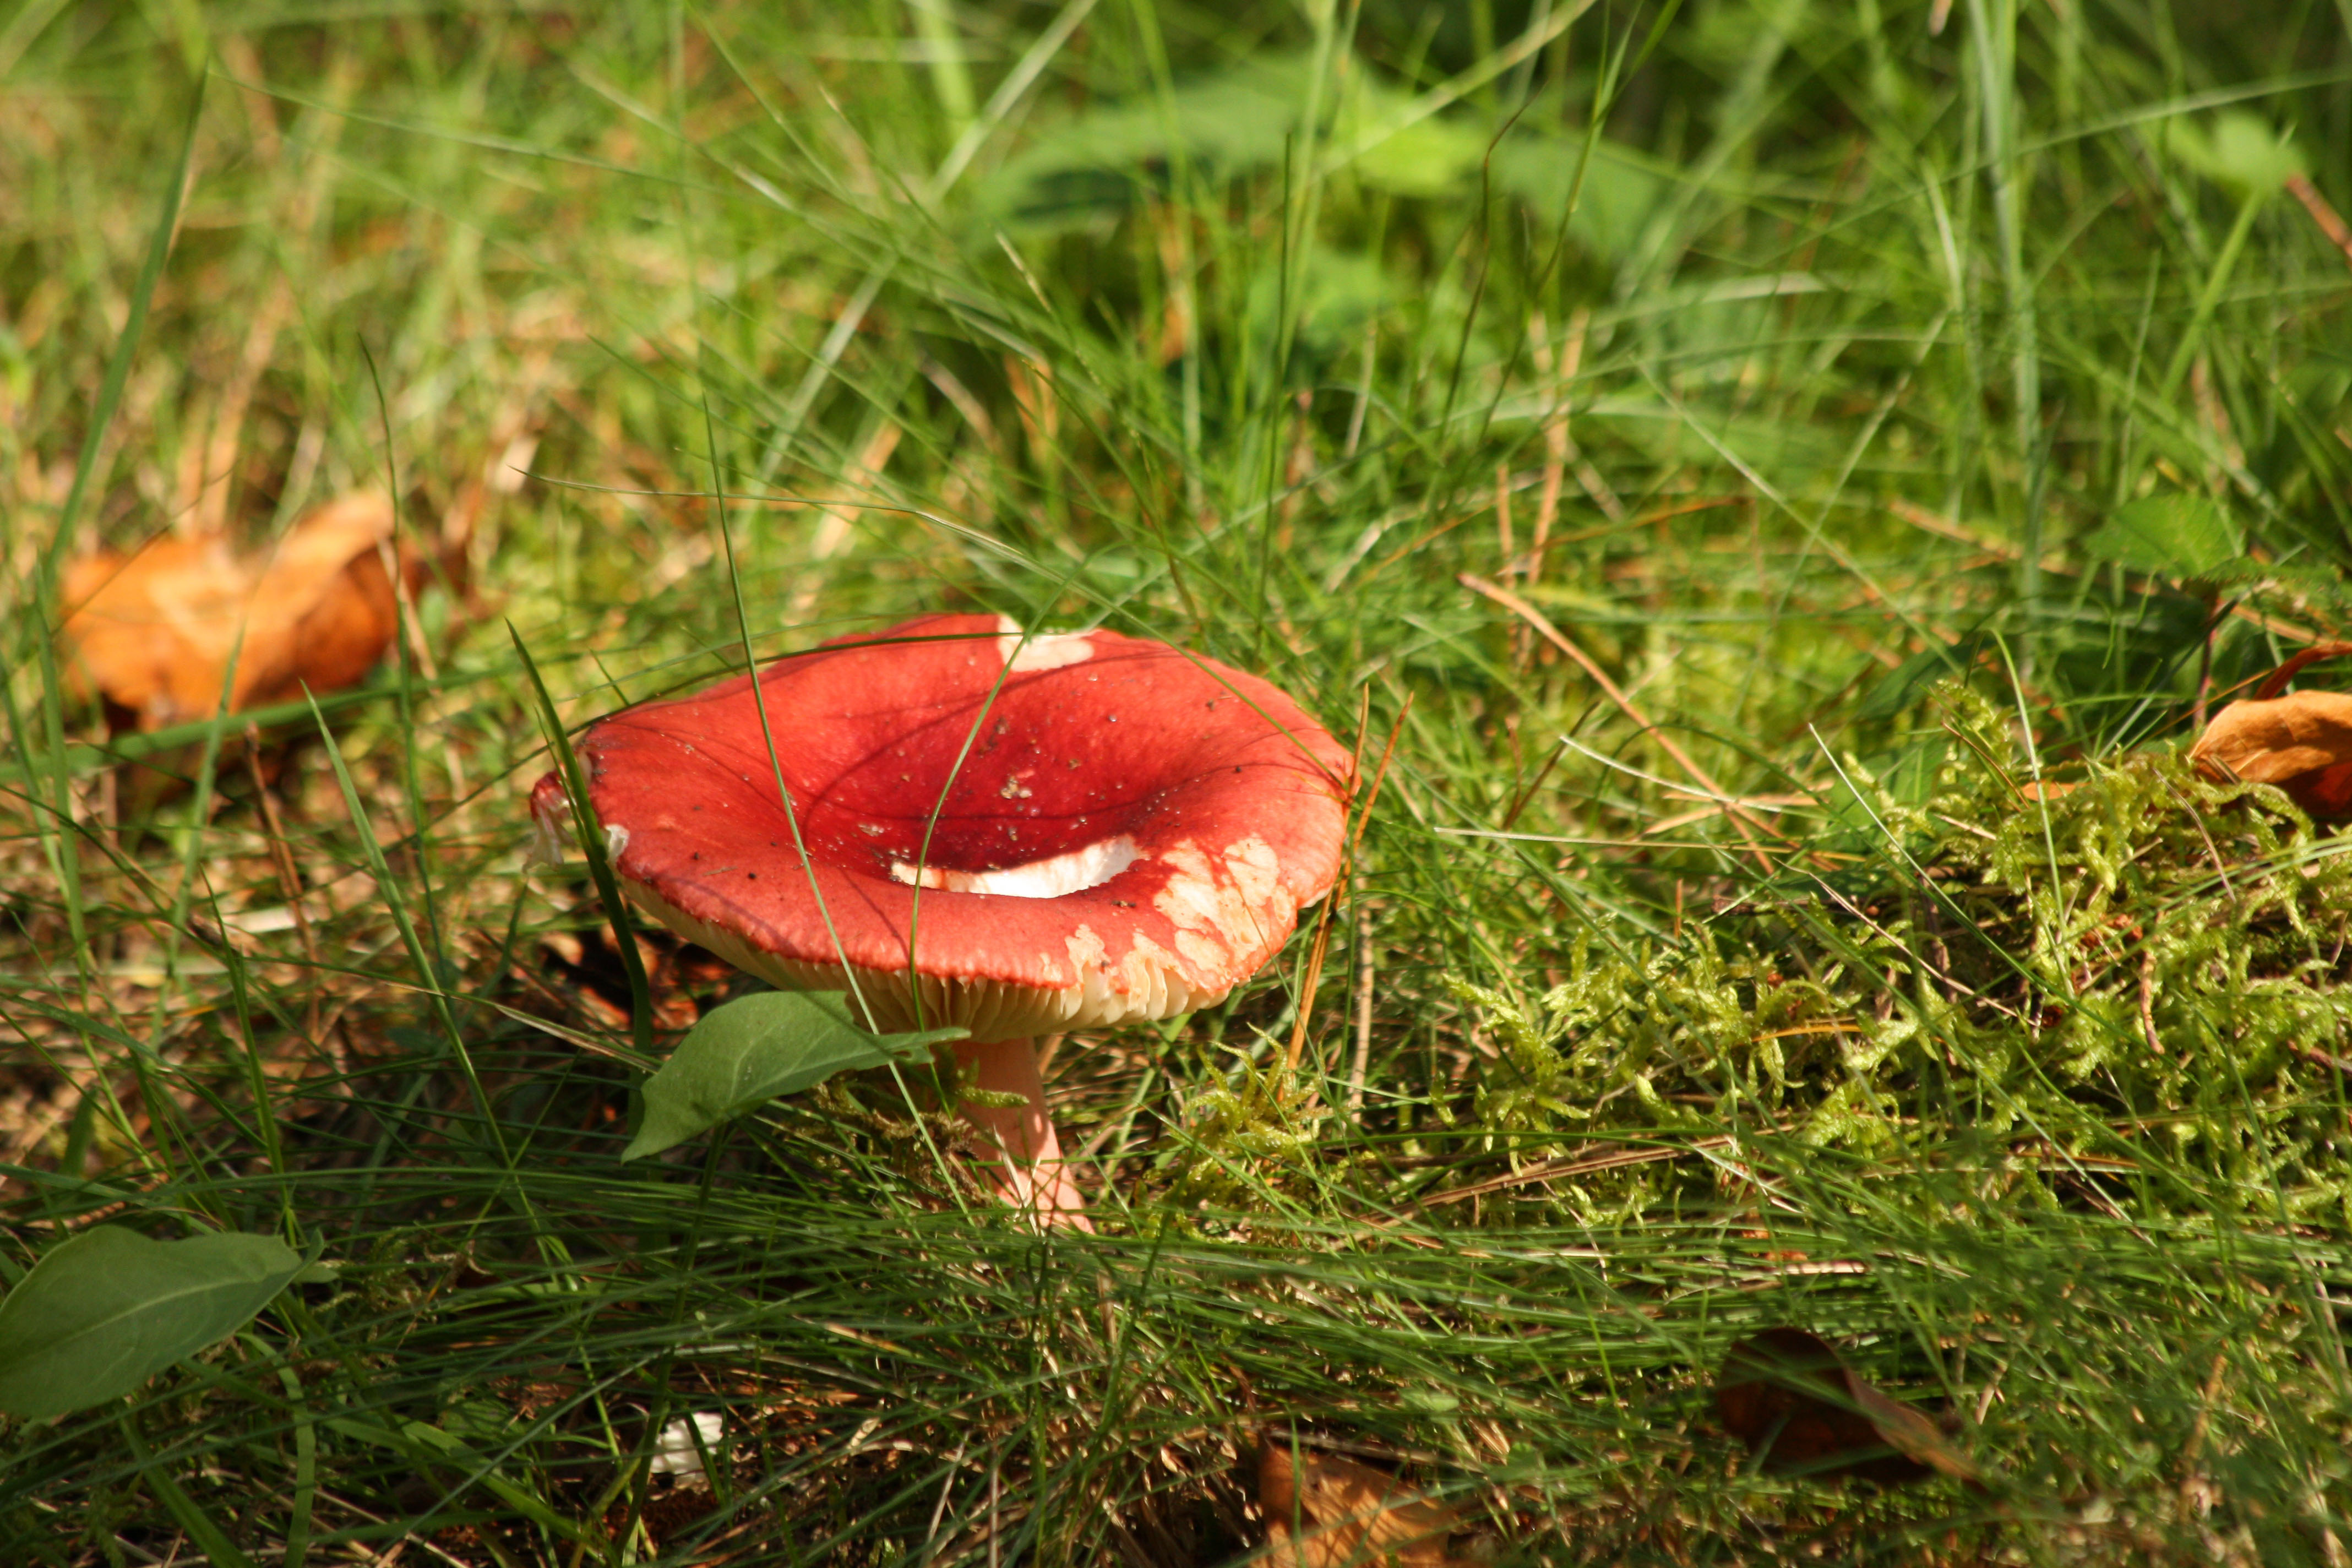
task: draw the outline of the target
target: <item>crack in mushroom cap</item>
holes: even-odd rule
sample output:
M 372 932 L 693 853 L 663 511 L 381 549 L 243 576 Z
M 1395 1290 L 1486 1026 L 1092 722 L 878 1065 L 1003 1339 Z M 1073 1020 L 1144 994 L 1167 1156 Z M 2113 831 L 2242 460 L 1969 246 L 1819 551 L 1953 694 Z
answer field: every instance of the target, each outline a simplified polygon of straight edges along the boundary
M 1273 954 L 1338 873 L 1349 784 L 1348 753 L 1280 691 L 1259 679 L 1162 644 L 1108 632 L 1026 636 L 1003 617 L 937 615 L 778 660 L 756 678 L 776 747 L 772 764 L 750 677 L 737 677 L 687 699 L 640 705 L 593 725 L 578 746 L 596 816 L 621 846 L 613 862 L 631 900 L 687 938 L 780 986 L 854 989 L 885 1029 L 939 1025 L 961 1026 L 981 1041 L 1168 1016 L 1220 1001 Z M 536 786 L 532 805 L 543 823 L 562 816 L 564 795 L 552 773 Z M 778 764 L 793 800 L 790 818 L 777 798 Z

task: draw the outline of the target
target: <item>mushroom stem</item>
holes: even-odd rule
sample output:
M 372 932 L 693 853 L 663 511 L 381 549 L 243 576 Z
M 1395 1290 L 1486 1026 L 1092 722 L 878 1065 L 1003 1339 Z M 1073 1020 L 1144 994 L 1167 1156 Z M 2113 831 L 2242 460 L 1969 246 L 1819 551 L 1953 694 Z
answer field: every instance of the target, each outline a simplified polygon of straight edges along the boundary
M 1006 1201 L 1031 1213 L 1043 1227 L 1093 1231 L 1084 1213 L 1084 1197 L 1068 1173 L 1045 1103 L 1042 1074 L 1032 1039 L 1020 1038 L 993 1042 L 957 1042 L 952 1049 L 973 1076 L 971 1088 L 993 1092 L 1020 1094 L 1026 1103 L 1017 1107 L 962 1103 L 959 1112 L 1000 1151 L 990 1178 Z

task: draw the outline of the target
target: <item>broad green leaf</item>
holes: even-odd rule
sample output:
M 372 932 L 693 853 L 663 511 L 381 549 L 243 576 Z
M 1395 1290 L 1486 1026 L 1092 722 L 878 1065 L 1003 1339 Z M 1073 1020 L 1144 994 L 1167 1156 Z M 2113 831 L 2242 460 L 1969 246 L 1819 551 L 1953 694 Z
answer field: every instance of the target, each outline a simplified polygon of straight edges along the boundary
M 0 1411 L 36 1420 L 58 1415 L 128 1394 L 153 1373 L 232 1334 L 268 1304 L 305 1267 L 301 1256 L 271 1237 L 227 1232 L 162 1243 L 119 1226 L 100 1226 L 53 1247 L 0 1304 Z
M 1352 166 L 1370 184 L 1404 195 L 1428 197 L 1459 194 L 1465 180 L 1475 182 L 1478 164 L 1486 149 L 1487 140 L 1468 127 L 1438 117 L 1417 121 L 1372 142 L 1354 159 Z M 1351 137 L 1349 117 L 1342 117 L 1334 138 L 1345 144 Z
M 1180 80 L 1168 91 L 1099 101 L 1043 133 L 972 188 L 976 205 L 989 226 L 1040 234 L 1113 221 L 1149 192 L 1168 190 L 1180 165 L 1212 182 L 1272 169 L 1307 140 L 1302 116 L 1315 94 L 1307 55 L 1273 53 Z M 1464 115 L 1414 117 L 1414 97 L 1360 71 L 1325 94 L 1318 154 L 1335 156 L 1368 184 L 1411 197 L 1442 197 L 1475 194 L 1491 147 L 1493 184 L 1555 223 L 1572 187 L 1579 197 L 1570 230 L 1598 251 L 1614 257 L 1629 247 L 1666 184 L 1621 143 L 1599 140 L 1587 161 L 1583 140 L 1515 127 L 1496 144 L 1495 130 Z
M 2177 578 L 2200 578 L 2216 572 L 2243 555 L 2243 543 L 2234 522 L 2218 503 L 2200 496 L 2171 495 L 2147 498 L 2125 504 L 2083 541 L 2085 550 L 2096 559 L 2113 562 L 2137 572 Z
M 1247 306 L 1254 331 L 1270 342 L 1280 330 L 1279 310 L 1287 305 L 1302 341 L 1326 350 L 1360 342 L 1367 323 L 1389 303 L 1390 292 L 1377 261 L 1360 254 L 1336 250 L 1310 238 L 1294 274 L 1294 289 L 1286 300 L 1278 253 L 1262 256 L 1249 281 Z
M 621 1155 L 625 1161 L 660 1152 L 774 1099 L 814 1086 L 838 1072 L 928 1059 L 930 1044 L 963 1037 L 967 1031 L 958 1028 L 877 1036 L 853 1024 L 843 993 L 765 992 L 742 997 L 717 1008 L 688 1031 L 667 1063 L 644 1085 L 645 1114 L 639 1131 Z
M 1040 136 L 973 189 L 988 221 L 1021 230 L 1052 231 L 1112 217 L 1136 201 L 1144 188 L 1165 188 L 1181 160 L 1204 179 L 1218 180 L 1279 163 L 1295 134 L 1308 94 L 1306 58 L 1276 55 L 1180 82 L 1164 96 L 1154 93 L 1100 102 Z
M 2172 120 L 2163 126 L 2163 145 L 2185 164 L 2218 182 L 2252 194 L 2276 190 L 2293 176 L 2305 173 L 2305 163 L 2292 141 L 2258 116 L 2242 110 L 2231 110 L 2215 116 L 2209 128 L 2185 118 Z
M 1498 186 L 1526 201 L 1548 231 L 1572 194 L 1577 205 L 1567 224 L 1570 234 L 1602 255 L 1615 259 L 1631 250 L 1667 188 L 1667 182 L 1622 144 L 1597 138 L 1588 157 L 1582 137 L 1563 139 L 1531 132 L 1506 140 L 1494 153 L 1494 179 Z

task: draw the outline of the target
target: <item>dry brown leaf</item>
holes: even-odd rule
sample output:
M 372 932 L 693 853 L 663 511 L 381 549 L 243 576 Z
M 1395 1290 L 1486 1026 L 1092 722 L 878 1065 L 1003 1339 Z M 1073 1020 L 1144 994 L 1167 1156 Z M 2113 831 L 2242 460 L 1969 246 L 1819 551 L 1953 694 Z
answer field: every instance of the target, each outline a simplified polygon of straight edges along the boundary
M 2201 772 L 2217 782 L 2243 781 L 2277 785 L 2317 821 L 2352 818 L 2352 694 L 2315 690 L 2232 702 L 2218 712 L 2189 753 Z
M 240 560 L 222 535 L 159 538 L 130 556 L 105 551 L 75 563 L 66 574 L 64 637 L 72 649 L 77 684 L 104 695 L 118 729 L 155 730 L 216 712 L 233 654 L 236 667 L 228 708 L 241 710 L 353 685 L 375 664 L 397 630 L 395 595 L 381 547 L 393 532 L 393 506 L 381 493 L 356 492 L 326 503 L 299 521 L 264 561 Z
M 1416 1496 L 1412 1489 L 1393 1474 L 1339 1457 L 1293 1449 L 1288 1442 L 1270 1436 L 1258 1455 L 1258 1502 L 1266 1521 L 1269 1552 L 1261 1561 L 1276 1568 L 1468 1568 L 1471 1560 L 1449 1555 L 1446 1539 L 1461 1526 L 1454 1511 Z
M 1717 1413 L 1727 1430 L 1762 1455 L 1762 1468 L 1774 1473 L 1801 1473 L 1819 1477 L 1853 1476 L 1886 1484 L 1917 1479 L 1937 1473 L 1973 1482 L 1979 1468 L 1921 1413 L 1897 1402 L 1849 1369 L 1833 1348 L 1814 1334 L 1790 1328 L 1775 1328 L 1735 1344 L 1727 1357 L 1717 1392 Z

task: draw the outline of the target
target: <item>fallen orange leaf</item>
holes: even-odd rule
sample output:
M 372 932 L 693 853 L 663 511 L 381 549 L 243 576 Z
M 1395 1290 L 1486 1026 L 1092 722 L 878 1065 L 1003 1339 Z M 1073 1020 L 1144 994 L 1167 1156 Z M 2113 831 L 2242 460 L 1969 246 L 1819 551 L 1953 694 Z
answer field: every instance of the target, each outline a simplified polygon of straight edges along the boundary
M 2285 696 L 2233 701 L 2218 712 L 2189 753 L 2203 773 L 2218 782 L 2242 781 L 2277 785 L 2317 821 L 2352 818 L 2352 693 L 2301 690 Z
M 63 626 L 79 687 L 103 695 L 115 728 L 151 731 L 217 712 L 226 682 L 231 710 L 248 710 L 355 684 L 380 658 L 397 628 L 396 597 L 382 548 L 394 531 L 393 505 L 381 494 L 357 492 L 332 500 L 302 518 L 261 563 L 238 558 L 223 535 L 159 538 L 129 556 L 109 550 L 79 560 L 67 573 L 63 596 L 71 608 Z M 413 588 L 420 576 L 412 562 L 406 570 Z
M 1276 1568 L 1451 1568 L 1468 1563 L 1447 1553 L 1447 1537 L 1461 1527 L 1454 1511 L 1417 1496 L 1393 1474 L 1339 1457 L 1294 1450 L 1286 1441 L 1269 1436 L 1258 1455 L 1258 1501 L 1266 1521 L 1269 1551 L 1261 1561 Z
M 1826 1477 L 1849 1475 L 1886 1484 L 1916 1479 L 1937 1473 L 1974 1482 L 1979 1470 L 1924 1415 L 1893 1399 L 1848 1368 L 1834 1349 L 1816 1335 L 1791 1328 L 1775 1328 L 1736 1343 L 1727 1355 L 1717 1389 L 1717 1414 L 1727 1430 L 1747 1444 L 1767 1471 Z

